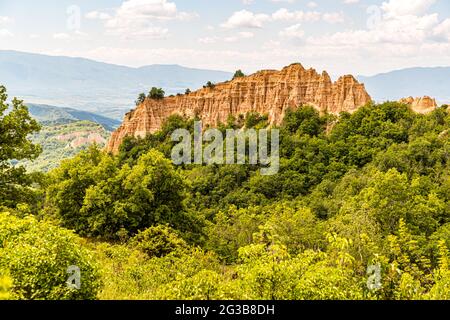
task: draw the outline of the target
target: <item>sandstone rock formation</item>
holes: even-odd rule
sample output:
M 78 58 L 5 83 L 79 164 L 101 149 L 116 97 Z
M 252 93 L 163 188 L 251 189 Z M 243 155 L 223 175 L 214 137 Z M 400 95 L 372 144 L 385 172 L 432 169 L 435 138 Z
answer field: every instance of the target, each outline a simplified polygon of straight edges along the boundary
M 343 76 L 333 83 L 329 75 L 325 72 L 319 74 L 313 69 L 306 69 L 300 64 L 293 64 L 280 71 L 272 70 L 261 71 L 249 76 L 218 84 L 213 88 L 204 88 L 186 95 L 182 95 L 156 100 L 148 99 L 134 110 L 127 114 L 121 127 L 113 133 L 107 147 L 108 152 L 116 153 L 125 136 L 143 137 L 160 129 L 161 125 L 170 115 L 177 114 L 188 117 L 192 117 L 196 115 L 202 119 L 204 125 L 215 125 L 226 122 L 229 115 L 245 114 L 249 112 L 255 112 L 268 115 L 271 124 L 280 124 L 288 108 L 296 108 L 302 105 L 311 105 L 322 113 L 338 114 L 343 111 L 354 112 L 360 107 L 370 102 L 371 98 L 365 89 L 364 85 L 359 83 L 352 75 Z
M 438 106 L 435 99 L 432 98 L 428 96 L 423 96 L 425 97 L 412 98 L 414 97 L 403 98 L 398 102 L 403 103 L 411 106 L 411 109 L 415 112 L 423 114 L 426 114 L 431 112 L 435 110 Z

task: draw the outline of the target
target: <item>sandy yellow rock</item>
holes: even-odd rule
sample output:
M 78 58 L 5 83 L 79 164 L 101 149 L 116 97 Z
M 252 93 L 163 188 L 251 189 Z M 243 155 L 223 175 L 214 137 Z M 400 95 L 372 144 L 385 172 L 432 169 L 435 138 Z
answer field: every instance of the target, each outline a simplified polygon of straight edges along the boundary
M 352 75 L 342 76 L 334 83 L 326 71 L 320 74 L 313 69 L 306 69 L 300 64 L 293 64 L 280 70 L 263 70 L 249 76 L 218 84 L 213 89 L 204 88 L 186 95 L 182 95 L 156 100 L 148 99 L 134 110 L 127 114 L 121 127 L 114 132 L 107 146 L 108 152 L 117 153 L 121 143 L 126 136 L 143 137 L 160 129 L 164 121 L 170 116 L 176 114 L 188 117 L 199 116 L 205 125 L 216 125 L 220 122 L 224 123 L 230 115 L 236 116 L 250 112 L 255 112 L 268 115 L 271 124 L 279 124 L 283 119 L 287 109 L 307 105 L 312 106 L 322 113 L 338 114 L 343 111 L 352 112 L 371 101 L 371 97 L 366 91 L 364 85 L 359 83 Z

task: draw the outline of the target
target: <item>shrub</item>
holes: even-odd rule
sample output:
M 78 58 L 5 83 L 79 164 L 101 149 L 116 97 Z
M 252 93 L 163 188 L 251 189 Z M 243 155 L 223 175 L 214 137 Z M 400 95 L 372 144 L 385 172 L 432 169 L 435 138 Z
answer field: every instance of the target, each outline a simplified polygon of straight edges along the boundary
M 241 71 L 243 70 L 237 70 L 234 75 L 233 78 L 233 80 L 237 78 L 245 77 L 245 74 Z
M 136 101 L 135 102 L 136 106 L 138 106 L 144 102 L 146 98 L 146 97 L 145 93 L 141 93 L 138 97 Z
M 0 300 L 6 300 L 10 299 L 11 295 L 10 292 L 12 285 L 12 281 L 10 277 L 5 275 L 1 272 L 0 273 Z
M 187 246 L 186 242 L 182 239 L 180 239 L 173 229 L 169 227 L 158 225 L 160 226 L 150 227 L 144 231 L 140 232 L 134 237 L 130 241 L 130 245 L 140 250 L 145 253 L 150 257 L 162 257 L 179 250 L 184 250 Z
M 215 88 L 215 84 L 210 81 L 208 81 L 206 85 L 206 86 L 203 87 L 205 88 L 213 89 Z
M 163 89 L 159 88 L 153 87 L 150 91 L 148 96 L 150 99 L 159 100 L 164 98 L 165 96 L 165 91 Z
M 90 255 L 86 249 L 82 248 L 77 237 L 70 231 L 52 225 L 46 222 L 38 222 L 35 218 L 31 217 L 20 219 L 8 213 L 0 213 L 0 269 L 8 268 L 12 284 L 11 290 L 13 298 L 28 300 L 44 299 L 49 300 L 80 300 L 95 299 L 100 286 L 99 275 Z M 80 268 L 81 284 L 80 289 L 70 288 L 67 283 L 69 279 L 68 269 L 71 265 Z

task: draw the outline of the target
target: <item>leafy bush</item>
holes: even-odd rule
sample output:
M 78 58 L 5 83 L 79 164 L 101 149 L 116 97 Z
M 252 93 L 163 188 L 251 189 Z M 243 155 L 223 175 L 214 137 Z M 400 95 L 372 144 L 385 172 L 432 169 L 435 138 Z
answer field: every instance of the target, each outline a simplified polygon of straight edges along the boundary
M 99 274 L 90 253 L 80 245 L 79 240 L 72 232 L 54 226 L 46 222 L 38 222 L 35 218 L 29 217 L 22 219 L 17 218 L 8 213 L 0 213 L 0 268 L 8 268 L 13 284 L 11 289 L 13 297 L 19 299 L 35 300 L 39 299 L 56 300 L 91 299 L 95 299 L 100 286 Z M 68 287 L 67 282 L 69 278 L 68 269 L 71 265 L 79 268 L 81 277 L 81 285 L 79 289 Z
M 0 271 L 0 300 L 7 300 L 11 298 L 11 293 L 12 281 L 10 277 L 3 272 Z
M 172 253 L 181 251 L 187 249 L 187 244 L 184 240 L 179 238 L 175 231 L 169 227 L 158 225 L 160 226 L 150 227 L 144 231 L 140 232 L 134 237 L 129 242 L 131 246 L 136 248 L 147 254 L 150 257 L 162 257 Z
M 81 153 L 73 159 L 65 162 L 57 169 L 51 173 L 51 180 L 47 193 L 47 212 L 55 214 L 56 218 L 60 219 L 64 227 L 73 229 L 82 235 L 102 238 L 117 239 L 131 235 L 159 223 L 166 223 L 176 228 L 190 228 L 190 221 L 183 204 L 186 186 L 183 178 L 173 167 L 170 161 L 164 158 L 162 154 L 152 149 L 140 157 L 136 164 L 130 167 L 127 163 L 119 167 L 111 156 L 93 147 L 87 151 Z
M 208 81 L 206 85 L 205 84 L 204 88 L 212 89 L 211 90 L 215 88 L 215 84 L 213 82 L 209 81 Z
M 136 106 L 138 106 L 143 103 L 145 102 L 146 97 L 145 93 L 140 93 L 136 101 L 135 102 Z
M 164 98 L 165 96 L 165 91 L 163 89 L 154 87 L 149 91 L 148 98 L 156 100 L 160 100 Z
M 245 77 L 245 74 L 241 71 L 243 70 L 237 70 L 233 76 L 233 80 L 237 78 Z

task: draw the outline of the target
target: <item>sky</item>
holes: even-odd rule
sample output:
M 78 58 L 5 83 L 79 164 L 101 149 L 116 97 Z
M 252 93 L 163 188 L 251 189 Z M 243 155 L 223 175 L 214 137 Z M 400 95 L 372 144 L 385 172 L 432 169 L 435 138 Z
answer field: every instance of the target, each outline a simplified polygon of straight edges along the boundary
M 295 62 L 301 62 L 304 66 L 327 71 L 334 75 L 348 74 L 369 75 L 410 67 L 450 66 L 450 1 L 446 0 L 215 0 L 42 0 L 0 0 L 0 50 L 14 50 L 44 54 L 83 57 L 105 62 L 136 67 L 151 64 L 178 64 L 189 67 L 231 71 L 241 69 L 248 73 L 263 69 L 278 69 Z

